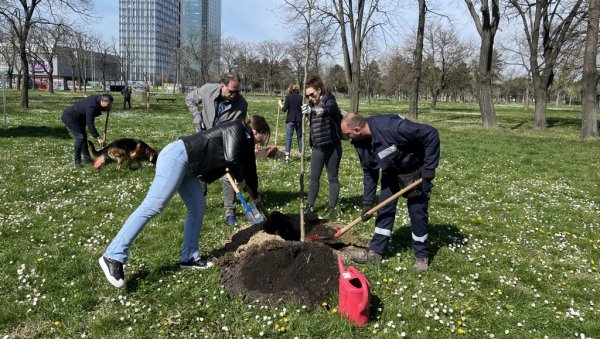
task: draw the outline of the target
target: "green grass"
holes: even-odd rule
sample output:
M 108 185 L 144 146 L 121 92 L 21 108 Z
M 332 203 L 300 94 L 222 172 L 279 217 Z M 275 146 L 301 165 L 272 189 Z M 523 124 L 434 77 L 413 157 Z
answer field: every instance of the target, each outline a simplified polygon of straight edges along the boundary
M 96 261 L 126 218 L 142 200 L 153 177 L 153 168 L 114 170 L 112 164 L 99 172 L 89 167 L 80 172 L 73 169 L 71 154 L 72 141 L 59 119 L 63 109 L 74 102 L 70 93 L 31 92 L 30 109 L 21 110 L 17 91 L 8 91 L 8 130 L 0 132 L 0 337 L 204 337 L 381 337 L 471 337 L 560 338 L 598 335 L 600 331 L 600 299 L 598 265 L 600 258 L 600 142 L 579 140 L 580 107 L 549 108 L 547 131 L 532 130 L 532 112 L 524 112 L 519 105 L 496 105 L 500 128 L 492 131 L 481 129 L 477 104 L 441 103 L 435 112 L 428 111 L 424 101 L 419 121 L 438 127 L 442 141 L 442 157 L 430 206 L 430 238 L 435 256 L 429 273 L 420 276 L 412 272 L 413 257 L 408 217 L 404 207 L 398 210 L 391 248 L 383 264 L 360 267 L 372 283 L 373 319 L 365 329 L 354 328 L 335 313 L 336 297 L 326 300 L 328 307 L 308 307 L 291 303 L 277 307 L 266 307 L 227 296 L 218 269 L 195 272 L 177 270 L 185 208 L 178 197 L 145 229 L 131 249 L 131 260 L 126 266 L 127 289 L 116 290 L 106 282 Z M 194 130 L 181 95 L 174 104 L 162 102 L 146 110 L 134 96 L 134 110 L 121 111 L 122 98 L 116 94 L 115 110 L 111 113 L 108 140 L 135 136 L 158 148 Z M 268 208 L 286 213 L 298 213 L 299 161 L 296 157 L 290 164 L 268 160 L 259 161 L 260 188 Z M 363 179 L 354 150 L 345 142 L 341 170 L 341 201 L 335 218 L 347 224 L 359 214 Z M 224 224 L 220 183 L 211 184 L 200 250 L 205 254 L 218 253 L 233 231 Z M 250 113 L 267 116 L 275 133 L 276 97 L 248 96 Z M 407 113 L 408 103 L 380 100 L 362 108 L 367 115 L 384 112 Z M 356 226 L 350 231 L 368 241 L 373 230 L 373 221 Z M 316 208 L 321 211 L 326 207 L 325 174 Z M 283 144 L 284 127 L 280 122 L 278 145 Z M 348 99 L 340 99 L 341 108 L 348 109 Z M 96 123 L 102 130 L 103 116 Z

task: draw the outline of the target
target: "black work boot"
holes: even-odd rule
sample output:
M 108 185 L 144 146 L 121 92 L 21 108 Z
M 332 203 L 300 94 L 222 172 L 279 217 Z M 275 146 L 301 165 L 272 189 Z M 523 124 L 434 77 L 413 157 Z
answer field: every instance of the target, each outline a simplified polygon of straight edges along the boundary
M 377 263 L 381 262 L 382 258 L 382 255 L 369 249 L 359 249 L 350 253 L 350 258 L 354 261 L 361 264 L 365 264 L 371 262 Z

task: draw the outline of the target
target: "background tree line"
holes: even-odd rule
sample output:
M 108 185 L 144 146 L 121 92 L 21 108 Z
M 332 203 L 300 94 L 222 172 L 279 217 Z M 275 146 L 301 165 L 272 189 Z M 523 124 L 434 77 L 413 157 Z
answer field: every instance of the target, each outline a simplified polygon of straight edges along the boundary
M 582 139 L 597 137 L 597 84 L 598 0 L 526 1 L 521 0 L 385 1 L 285 0 L 280 15 L 289 28 L 290 40 L 284 41 L 242 42 L 233 37 L 224 37 L 217 45 L 211 37 L 202 45 L 194 37 L 184 40 L 172 59 L 176 76 L 164 74 L 154 79 L 158 82 L 178 83 L 183 88 L 217 80 L 224 71 L 239 73 L 244 90 L 280 95 L 290 83 L 302 83 L 306 55 L 310 74 L 319 74 L 337 95 L 349 95 L 352 111 L 360 111 L 360 102 L 367 104 L 375 97 L 410 101 L 410 117 L 418 119 L 418 100 L 427 100 L 434 111 L 438 101 L 473 101 L 479 104 L 484 128 L 496 128 L 494 104 L 500 101 L 522 102 L 527 111 L 532 104 L 534 128 L 545 129 L 547 105 L 582 103 Z M 60 53 L 66 53 L 81 88 L 85 91 L 89 64 L 94 62 L 94 77 L 104 84 L 111 81 L 129 81 L 128 66 L 135 58 L 126 46 L 118 46 L 116 41 L 108 42 L 66 19 L 65 13 L 72 13 L 83 19 L 92 17 L 93 7 L 91 1 L 35 0 L 28 3 L 2 0 L 0 8 L 0 57 L 8 68 L 9 85 L 21 89 L 23 108 L 28 106 L 27 91 L 30 71 L 27 65 L 41 64 Z M 446 12 L 459 7 L 470 14 L 479 39 L 463 35 Z M 395 17 L 411 6 L 418 6 L 418 21 L 408 34 L 399 34 L 403 24 Z M 108 55 L 117 55 L 121 71 L 116 79 L 107 76 Z M 310 30 L 306 30 L 306 23 L 297 12 L 313 12 Z M 51 64 L 45 73 L 52 79 Z M 504 32 L 501 40 L 496 37 L 497 31 Z

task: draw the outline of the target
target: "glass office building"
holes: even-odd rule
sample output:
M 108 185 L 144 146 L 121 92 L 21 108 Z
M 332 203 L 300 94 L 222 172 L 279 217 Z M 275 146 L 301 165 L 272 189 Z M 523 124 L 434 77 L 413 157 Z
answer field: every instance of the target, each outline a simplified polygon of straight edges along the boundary
M 140 81 L 150 81 L 154 84 L 177 81 L 177 66 L 181 65 L 181 61 L 176 59 L 176 51 L 187 43 L 196 46 L 211 46 L 211 50 L 218 51 L 220 47 L 221 25 L 221 0 L 119 0 L 120 23 L 120 52 L 123 62 L 123 68 L 124 80 L 129 82 Z
M 221 22 L 221 0 L 181 0 L 181 35 L 182 43 L 187 43 L 199 40 L 204 43 L 215 42 L 220 46 Z
M 218 68 L 221 42 L 221 0 L 181 0 L 181 43 L 182 49 L 186 51 L 186 55 L 182 61 L 185 77 L 188 82 L 193 85 L 198 85 L 215 79 L 215 75 Z
M 122 59 L 124 80 L 128 82 L 137 81 L 149 81 L 153 84 L 176 81 L 175 53 L 179 45 L 179 36 L 180 0 L 119 0 L 120 52 Z

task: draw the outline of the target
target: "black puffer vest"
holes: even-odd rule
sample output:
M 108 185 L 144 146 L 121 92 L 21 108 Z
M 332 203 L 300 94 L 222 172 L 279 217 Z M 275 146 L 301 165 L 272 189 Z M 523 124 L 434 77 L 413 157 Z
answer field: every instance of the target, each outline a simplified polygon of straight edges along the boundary
M 334 95 L 330 92 L 326 92 L 322 94 L 318 103 L 312 106 L 313 110 L 310 116 L 310 136 L 311 146 L 322 146 L 335 145 L 341 143 L 341 122 L 342 116 Z

